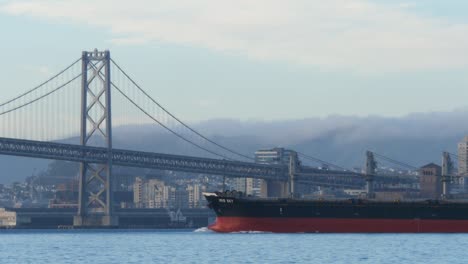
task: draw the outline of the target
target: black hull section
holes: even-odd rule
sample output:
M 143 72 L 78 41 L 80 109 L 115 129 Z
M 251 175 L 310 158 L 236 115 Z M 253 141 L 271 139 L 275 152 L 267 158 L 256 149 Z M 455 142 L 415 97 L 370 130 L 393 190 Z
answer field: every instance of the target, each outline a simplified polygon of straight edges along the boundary
M 264 199 L 244 198 L 237 196 L 232 196 L 221 193 L 204 193 L 205 197 L 209 202 L 208 206 L 214 210 L 217 216 L 216 222 L 208 227 L 214 231 L 221 232 L 255 231 L 278 232 L 300 232 L 375 233 L 468 233 L 468 203 L 460 202 L 433 201 L 403 202 L 380 202 L 369 200 L 341 200 L 333 201 L 282 199 Z
M 468 220 L 468 203 L 433 201 L 403 202 L 380 202 L 365 200 L 354 200 L 332 201 L 280 199 L 258 199 L 215 196 L 207 196 L 206 198 L 209 202 L 209 207 L 213 209 L 218 216 L 227 217 L 261 217 L 276 218 L 338 218 L 357 219 L 361 218 L 372 219 L 420 219 L 443 220 Z

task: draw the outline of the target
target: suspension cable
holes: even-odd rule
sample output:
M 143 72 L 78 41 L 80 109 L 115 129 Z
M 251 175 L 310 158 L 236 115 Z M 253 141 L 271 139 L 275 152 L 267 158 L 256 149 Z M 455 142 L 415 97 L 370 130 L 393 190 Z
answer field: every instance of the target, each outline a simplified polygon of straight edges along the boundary
M 334 167 L 340 169 L 344 171 L 349 171 L 349 170 L 338 165 L 322 160 L 309 155 L 303 154 L 305 153 L 297 152 L 299 154 L 305 158 L 313 161 L 321 163 L 327 165 L 331 167 Z
M 454 158 L 459 159 L 459 156 L 456 154 L 450 152 L 444 151 L 446 152 L 450 155 L 456 157 Z
M 0 116 L 8 113 L 19 109 L 29 105 L 46 97 L 49 95 L 54 93 L 72 82 L 77 79 L 83 74 L 81 73 L 79 74 L 70 80 L 54 89 L 43 95 L 32 100 L 21 105 L 5 111 L 4 112 L 0 112 Z
M 420 169 L 412 165 L 402 162 L 392 159 L 377 153 L 373 152 L 371 152 L 376 156 L 383 159 L 396 165 L 398 165 L 409 168 L 415 170 L 417 170 Z
M 112 82 L 111 81 L 111 85 L 121 94 L 136 107 L 141 111 L 147 116 L 164 128 L 176 136 L 190 144 L 199 148 L 207 152 L 216 156 L 218 156 L 228 160 L 233 160 L 223 155 L 210 150 L 198 144 L 191 141 L 180 134 L 171 129 L 155 118 L 141 107 L 134 101 L 130 98 L 120 89 Z
M 59 76 L 66 71 L 72 67 L 82 59 L 80 58 L 76 60 L 70 65 L 63 70 L 58 73 L 50 78 L 44 82 L 33 88 L 28 91 L 25 92 L 1 104 L 0 103 L 0 107 L 1 107 L 14 101 L 36 90 L 48 83 Z
M 215 145 L 220 148 L 225 150 L 231 153 L 242 157 L 250 160 L 254 160 L 254 158 L 243 154 L 228 148 L 208 138 L 189 126 L 171 113 L 160 104 L 146 92 L 120 67 L 116 62 L 111 59 L 112 63 L 134 84 L 140 91 L 165 112 L 185 127 L 205 140 Z

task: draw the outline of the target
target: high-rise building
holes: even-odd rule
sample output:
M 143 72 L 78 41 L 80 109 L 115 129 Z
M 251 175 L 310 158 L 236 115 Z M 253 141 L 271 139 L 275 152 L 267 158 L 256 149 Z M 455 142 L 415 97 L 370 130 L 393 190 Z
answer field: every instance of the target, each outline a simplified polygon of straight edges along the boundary
M 464 176 L 468 176 L 468 136 L 465 136 L 462 141 L 458 143 L 458 171 L 459 175 Z
M 284 148 L 275 148 L 271 149 L 262 149 L 255 152 L 255 163 L 274 165 L 288 165 L 290 160 L 291 154 L 295 152 Z M 273 181 L 267 181 L 260 179 L 255 179 L 253 183 L 253 191 L 254 195 L 262 197 L 285 197 L 287 190 L 287 186 L 285 183 Z
M 236 178 L 234 182 L 235 186 L 235 190 L 245 193 L 247 195 L 254 195 L 254 181 L 257 181 L 257 179 L 249 178 Z
M 155 179 L 149 179 L 147 185 L 147 191 L 148 207 L 151 208 L 166 208 L 170 207 L 173 190 L 175 188 L 168 186 L 166 186 L 163 181 Z
M 146 193 L 145 188 L 144 180 L 140 177 L 137 177 L 135 180 L 133 187 L 134 199 L 134 203 L 137 208 L 144 208 L 144 204 L 145 194 Z
M 289 164 L 290 156 L 294 151 L 282 148 L 274 148 L 272 149 L 262 149 L 255 152 L 255 161 L 256 163 L 267 164 L 278 164 L 285 165 Z
M 168 208 L 173 206 L 175 202 L 175 188 L 170 186 L 166 186 L 164 182 L 160 180 L 154 179 L 147 180 L 137 177 L 133 186 L 134 194 L 134 203 L 137 208 Z
M 204 186 L 200 186 L 199 184 L 191 184 L 193 185 L 188 185 L 186 189 L 188 194 L 188 207 L 191 208 L 196 208 L 201 207 L 203 199 L 202 192 L 206 190 L 205 189 Z

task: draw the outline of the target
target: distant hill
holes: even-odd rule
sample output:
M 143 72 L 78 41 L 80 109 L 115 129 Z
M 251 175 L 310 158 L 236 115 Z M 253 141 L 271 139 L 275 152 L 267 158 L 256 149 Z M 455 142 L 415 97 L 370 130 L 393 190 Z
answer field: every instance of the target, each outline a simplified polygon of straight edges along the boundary
M 379 153 L 416 166 L 420 166 L 430 162 L 440 163 L 442 151 L 446 150 L 456 153 L 456 145 L 468 132 L 468 110 L 459 110 L 451 112 L 417 113 L 398 118 L 390 118 L 373 116 L 365 117 L 341 116 L 330 116 L 326 118 L 313 118 L 297 120 L 271 121 L 243 121 L 227 119 L 219 120 L 210 120 L 192 124 L 197 130 L 224 145 L 243 153 L 253 155 L 254 151 L 260 148 L 267 148 L 280 146 L 292 148 L 310 155 L 347 167 L 362 166 L 364 161 L 364 154 L 366 150 L 372 150 Z M 114 129 L 114 147 L 121 148 L 157 152 L 201 156 L 211 156 L 168 134 L 155 125 L 133 126 L 118 127 Z M 32 174 L 34 169 L 39 170 L 46 168 L 49 161 L 3 156 L 0 160 L 0 182 L 5 183 L 23 179 Z M 202 144 L 201 140 L 195 142 Z
M 21 181 L 28 177 L 45 169 L 50 161 L 51 160 L 45 160 L 28 158 L 9 156 L 0 156 L 0 184 L 11 183 L 15 181 Z

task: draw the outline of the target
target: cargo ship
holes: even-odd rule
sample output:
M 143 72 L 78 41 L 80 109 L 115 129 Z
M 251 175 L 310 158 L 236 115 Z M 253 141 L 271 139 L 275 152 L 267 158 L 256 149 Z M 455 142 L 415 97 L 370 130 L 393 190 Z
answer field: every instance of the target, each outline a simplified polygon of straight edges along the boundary
M 468 202 L 439 200 L 401 201 L 378 201 L 370 199 L 322 200 L 310 200 L 287 198 L 263 198 L 246 197 L 235 191 L 203 193 L 208 202 L 208 207 L 215 211 L 217 218 L 208 228 L 217 232 L 231 232 L 256 231 L 282 233 L 468 233 Z

